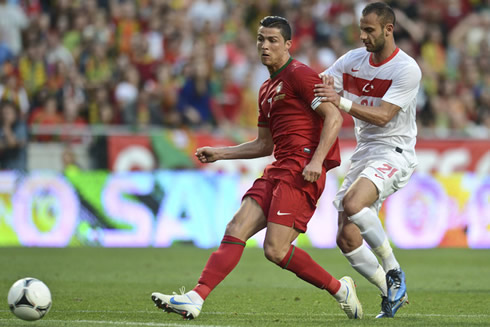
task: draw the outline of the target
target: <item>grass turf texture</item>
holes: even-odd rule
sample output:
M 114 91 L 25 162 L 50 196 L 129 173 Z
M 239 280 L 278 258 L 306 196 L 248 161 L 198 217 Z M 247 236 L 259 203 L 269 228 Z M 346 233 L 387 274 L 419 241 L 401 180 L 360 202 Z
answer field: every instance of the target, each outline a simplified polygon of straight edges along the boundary
M 376 289 L 351 268 L 338 250 L 307 249 L 312 257 L 336 277 L 351 275 L 357 283 L 357 291 L 364 308 L 365 318 L 360 321 L 348 320 L 335 301 L 326 291 L 321 291 L 267 261 L 260 248 L 247 248 L 237 268 L 211 293 L 199 317 L 192 321 L 185 321 L 178 315 L 164 313 L 153 306 L 150 295 L 153 291 L 171 293 L 183 285 L 190 289 L 194 286 L 212 250 L 204 250 L 182 245 L 163 249 L 120 249 L 86 248 L 49 249 L 39 248 L 0 248 L 0 326 L 173 326 L 375 326 L 455 326 L 490 326 L 490 285 L 487 280 L 490 275 L 490 251 L 461 249 L 397 250 L 397 256 L 406 273 L 410 304 L 400 310 L 394 319 L 375 320 L 374 316 L 379 312 L 380 298 Z M 14 317 L 8 309 L 7 294 L 11 284 L 23 277 L 34 277 L 42 280 L 50 287 L 53 298 L 52 310 L 40 321 L 25 322 Z

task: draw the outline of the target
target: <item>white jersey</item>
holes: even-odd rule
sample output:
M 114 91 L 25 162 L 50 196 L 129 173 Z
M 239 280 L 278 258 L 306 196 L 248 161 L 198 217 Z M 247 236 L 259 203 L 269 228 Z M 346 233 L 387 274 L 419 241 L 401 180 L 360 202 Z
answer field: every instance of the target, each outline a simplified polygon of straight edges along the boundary
M 334 77 L 334 87 L 337 92 L 343 91 L 343 97 L 361 105 L 380 106 L 382 101 L 388 102 L 401 108 L 395 117 L 383 127 L 365 122 L 354 117 L 357 146 L 351 160 L 355 161 L 368 158 L 387 147 L 402 149 L 405 157 L 413 167 L 418 163 L 415 154 L 415 147 L 417 131 L 416 120 L 416 99 L 421 78 L 421 71 L 415 60 L 398 48 L 394 52 L 391 56 L 381 63 L 375 64 L 372 60 L 372 54 L 364 48 L 359 48 L 350 51 L 341 57 L 328 69 L 323 73 Z

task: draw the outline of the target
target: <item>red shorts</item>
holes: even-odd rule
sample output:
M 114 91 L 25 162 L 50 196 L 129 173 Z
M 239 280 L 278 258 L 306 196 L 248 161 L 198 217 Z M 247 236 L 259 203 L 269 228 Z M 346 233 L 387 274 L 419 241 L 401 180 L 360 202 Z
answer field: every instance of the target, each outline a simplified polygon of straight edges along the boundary
M 266 169 L 263 177 L 257 179 L 249 190 L 245 194 L 243 198 L 249 196 L 255 200 L 261 207 L 267 219 L 267 221 L 295 228 L 302 232 L 306 232 L 308 223 L 315 211 L 317 202 L 324 188 L 326 176 L 325 171 L 315 183 L 305 182 L 301 175 L 302 182 L 299 177 L 282 179 L 276 176 L 272 177 L 268 174 Z M 289 178 L 292 172 L 288 172 Z

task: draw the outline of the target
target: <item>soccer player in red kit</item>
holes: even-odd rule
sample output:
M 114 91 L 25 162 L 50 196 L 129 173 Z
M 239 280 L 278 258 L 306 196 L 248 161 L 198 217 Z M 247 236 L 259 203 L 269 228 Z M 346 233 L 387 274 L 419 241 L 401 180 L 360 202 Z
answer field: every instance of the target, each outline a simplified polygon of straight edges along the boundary
M 239 210 L 228 224 L 221 245 L 210 257 L 196 285 L 192 291 L 178 295 L 152 294 L 152 299 L 158 307 L 166 311 L 180 314 L 187 319 L 193 319 L 199 315 L 204 301 L 210 293 L 238 264 L 247 240 L 262 229 L 267 229 L 263 247 L 266 258 L 283 268 L 293 272 L 300 278 L 321 289 L 325 289 L 334 296 L 349 318 L 355 319 L 363 316 L 362 308 L 357 298 L 354 281 L 347 276 L 337 280 L 321 267 L 304 251 L 291 244 L 299 234 L 306 231 L 308 222 L 316 209 L 316 204 L 323 191 L 327 170 L 340 165 L 340 154 L 337 136 L 342 123 L 341 115 L 335 106 L 316 97 L 313 92 L 314 85 L 321 82 L 317 74 L 307 66 L 291 58 L 289 52 L 291 45 L 291 29 L 287 20 L 277 16 L 268 16 L 261 20 L 257 38 L 257 49 L 262 62 L 270 71 L 270 78 L 262 84 L 259 95 L 258 137 L 252 141 L 235 146 L 214 148 L 206 147 L 197 149 L 196 156 L 203 164 L 219 160 L 255 158 L 274 154 L 276 161 L 266 167 L 262 177 L 258 178 L 244 196 Z

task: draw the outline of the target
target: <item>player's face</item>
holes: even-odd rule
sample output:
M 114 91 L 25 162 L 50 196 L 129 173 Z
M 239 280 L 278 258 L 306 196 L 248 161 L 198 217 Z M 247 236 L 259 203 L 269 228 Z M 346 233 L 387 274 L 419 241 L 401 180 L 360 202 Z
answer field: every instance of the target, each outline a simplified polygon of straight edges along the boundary
M 276 70 L 280 68 L 289 57 L 289 53 L 288 51 L 291 45 L 291 40 L 285 41 L 278 28 L 270 28 L 262 26 L 258 29 L 257 42 L 257 47 L 260 59 L 262 63 L 269 68 L 272 68 L 272 70 Z
M 385 39 L 385 27 L 382 27 L 378 19 L 378 17 L 374 12 L 365 16 L 361 17 L 360 22 L 360 28 L 361 32 L 360 37 L 365 46 L 367 51 L 372 52 L 380 52 L 384 48 L 386 40 Z

